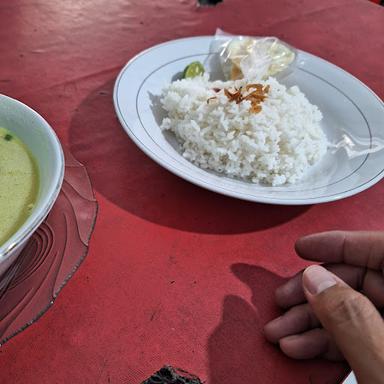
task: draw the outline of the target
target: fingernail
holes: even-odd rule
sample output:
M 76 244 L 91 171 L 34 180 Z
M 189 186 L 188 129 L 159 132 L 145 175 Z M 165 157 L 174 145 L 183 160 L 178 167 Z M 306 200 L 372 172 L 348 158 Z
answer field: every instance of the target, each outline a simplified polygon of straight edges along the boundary
M 336 285 L 337 282 L 334 276 L 328 271 L 324 268 L 320 266 L 315 265 L 309 267 L 304 271 L 303 276 L 303 286 L 310 294 L 315 295 L 319 294 L 328 288 L 332 286 Z
M 276 318 L 275 318 L 267 323 L 265 326 L 272 326 L 272 327 L 279 323 L 283 317 L 284 316 L 280 316 Z
M 273 343 L 277 343 L 280 337 L 281 333 L 281 325 L 279 329 L 279 327 L 280 321 L 281 323 L 282 316 L 276 318 L 265 324 L 262 331 L 264 335 L 267 339 L 268 340 Z

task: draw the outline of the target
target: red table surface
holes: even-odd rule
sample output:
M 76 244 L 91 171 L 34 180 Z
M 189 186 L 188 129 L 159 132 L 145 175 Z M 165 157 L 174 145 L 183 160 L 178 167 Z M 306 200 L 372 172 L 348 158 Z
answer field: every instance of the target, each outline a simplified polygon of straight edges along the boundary
M 342 67 L 370 86 L 379 96 L 384 97 L 383 63 L 384 9 L 366 0 L 226 0 L 214 8 L 197 8 L 194 0 L 165 1 L 135 0 L 47 0 L 43 1 L 1 0 L 0 5 L 0 92 L 21 100 L 37 110 L 51 123 L 61 140 L 88 168 L 100 207 L 98 219 L 87 259 L 45 316 L 0 349 L 0 383 L 139 383 L 165 363 L 181 367 L 198 375 L 209 384 L 282 383 L 336 383 L 346 371 L 346 365 L 315 360 L 303 362 L 286 359 L 277 348 L 265 342 L 261 332 L 263 324 L 279 312 L 273 301 L 273 288 L 305 265 L 293 252 L 293 243 L 300 236 L 312 232 L 336 229 L 382 229 L 384 224 L 384 182 L 358 195 L 338 202 L 304 207 L 283 207 L 250 203 L 221 196 L 199 188 L 167 172 L 144 155 L 128 138 L 117 121 L 112 104 L 112 87 L 119 70 L 133 55 L 157 43 L 185 36 L 214 34 L 217 26 L 233 34 L 274 35 L 299 48 L 320 56 Z

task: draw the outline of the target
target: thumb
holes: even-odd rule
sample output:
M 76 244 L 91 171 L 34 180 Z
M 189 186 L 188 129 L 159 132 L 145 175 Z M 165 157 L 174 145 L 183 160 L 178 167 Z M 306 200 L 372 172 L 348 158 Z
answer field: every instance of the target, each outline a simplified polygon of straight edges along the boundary
M 318 265 L 314 265 L 305 270 L 303 276 L 303 288 L 308 301 L 317 317 L 336 343 L 358 378 L 359 383 L 384 383 L 384 323 L 379 313 L 370 301 L 364 296 L 351 288 L 335 275 Z

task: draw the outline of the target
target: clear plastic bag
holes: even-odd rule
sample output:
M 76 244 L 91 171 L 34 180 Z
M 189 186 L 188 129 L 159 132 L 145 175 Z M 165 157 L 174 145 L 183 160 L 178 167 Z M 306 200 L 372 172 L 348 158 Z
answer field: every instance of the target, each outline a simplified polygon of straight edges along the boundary
M 360 138 L 352 135 L 344 131 L 341 140 L 335 143 L 329 143 L 329 148 L 332 153 L 336 153 L 340 149 L 344 149 L 347 155 L 350 159 L 369 154 L 372 154 L 376 152 L 384 150 L 384 140 L 378 137 L 370 138 Z
M 246 78 L 255 80 L 268 78 L 270 76 L 283 75 L 288 74 L 290 69 L 295 63 L 297 53 L 295 49 L 284 42 L 275 37 L 262 37 L 234 36 L 226 33 L 219 29 L 215 33 L 215 38 L 212 44 L 212 51 L 219 53 L 221 66 L 226 80 L 234 80 L 242 78 Z

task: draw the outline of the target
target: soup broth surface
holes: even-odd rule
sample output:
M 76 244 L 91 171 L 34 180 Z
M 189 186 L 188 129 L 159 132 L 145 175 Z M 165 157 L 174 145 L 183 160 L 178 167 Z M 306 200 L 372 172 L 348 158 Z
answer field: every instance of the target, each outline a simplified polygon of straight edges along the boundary
M 30 152 L 23 142 L 12 132 L 4 128 L 0 127 L 0 246 L 20 228 L 30 214 L 36 201 L 37 197 L 39 182 L 38 172 L 36 164 Z

